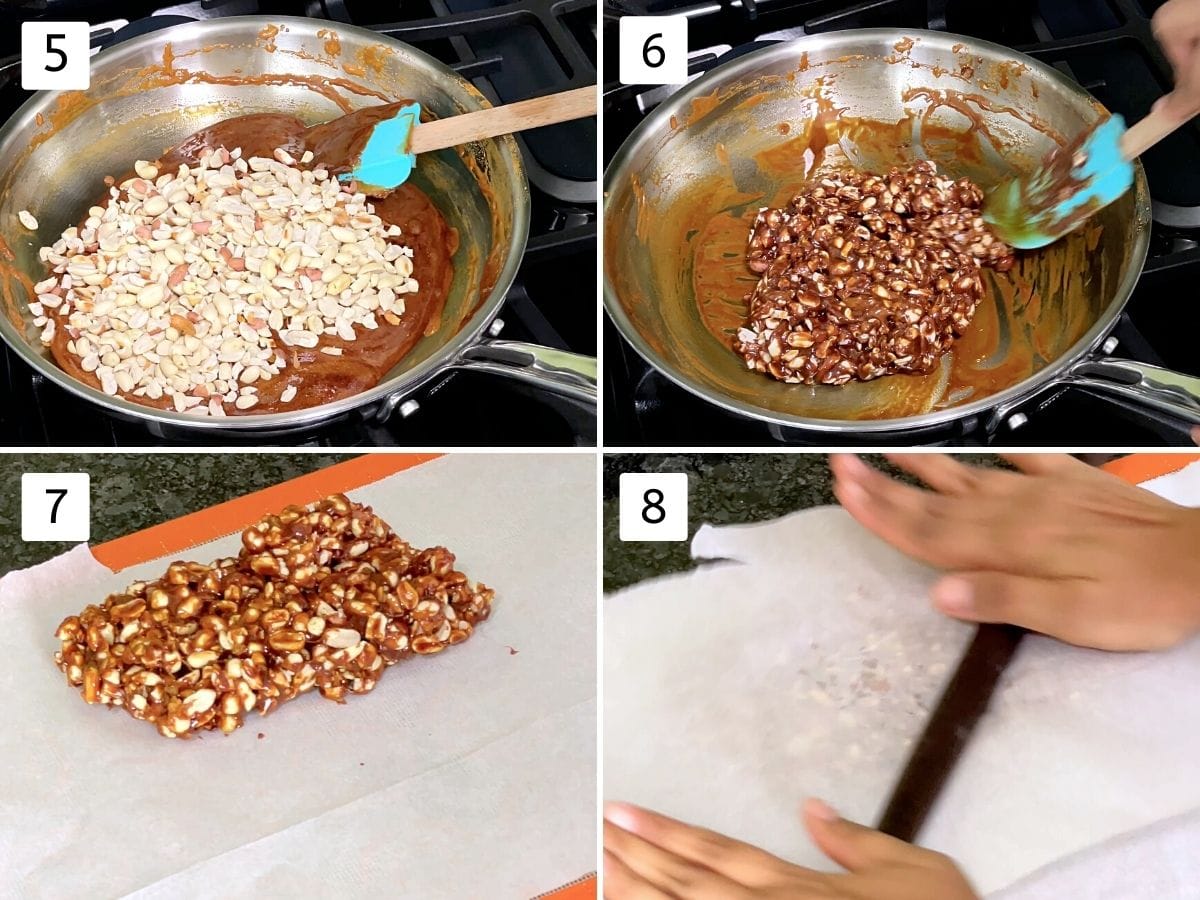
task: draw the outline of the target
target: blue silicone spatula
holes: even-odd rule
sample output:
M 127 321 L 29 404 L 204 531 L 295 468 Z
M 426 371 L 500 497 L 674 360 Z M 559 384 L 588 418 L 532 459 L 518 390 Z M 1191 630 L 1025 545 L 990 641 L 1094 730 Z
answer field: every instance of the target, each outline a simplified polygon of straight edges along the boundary
M 352 170 L 338 176 L 341 181 L 356 181 L 366 194 L 385 193 L 398 187 L 411 175 L 418 154 L 448 148 L 475 141 L 595 115 L 597 110 L 597 88 L 593 85 L 581 88 L 426 122 L 420 122 L 420 104 L 416 102 L 403 106 L 394 116 L 375 124 Z
M 1105 119 L 1064 148 L 1054 153 L 1041 168 L 1029 175 L 1003 183 L 986 197 L 982 216 L 1002 240 L 1020 249 L 1035 249 L 1050 244 L 1074 229 L 1095 212 L 1118 199 L 1132 186 L 1134 177 L 1133 160 L 1178 128 L 1182 122 L 1159 111 L 1153 112 L 1126 130 L 1122 116 L 1114 115 Z

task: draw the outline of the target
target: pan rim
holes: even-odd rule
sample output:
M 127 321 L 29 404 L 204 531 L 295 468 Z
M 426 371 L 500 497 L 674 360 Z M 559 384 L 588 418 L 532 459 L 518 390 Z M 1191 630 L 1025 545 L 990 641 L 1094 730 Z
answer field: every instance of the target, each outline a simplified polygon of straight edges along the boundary
M 1150 198 L 1144 169 L 1140 161 L 1135 161 L 1134 203 L 1130 263 L 1110 302 L 1089 329 L 1074 344 L 1040 370 L 1001 391 L 970 402 L 912 416 L 878 419 L 842 419 L 814 418 L 776 411 L 718 393 L 660 359 L 627 315 L 611 280 L 604 255 L 603 300 L 605 311 L 622 336 L 645 361 L 671 382 L 715 406 L 758 420 L 814 432 L 880 434 L 930 429 L 1017 405 L 1059 380 L 1103 342 L 1127 303 L 1141 275 L 1149 248 Z M 609 214 L 615 186 L 628 181 L 634 152 L 662 131 L 672 113 L 699 96 L 707 94 L 758 67 L 763 62 L 798 55 L 815 46 L 827 49 L 869 38 L 890 39 L 916 37 L 947 48 L 960 43 L 970 51 L 985 51 L 1023 64 L 1078 97 L 1107 112 L 1086 90 L 1052 67 L 1032 57 L 993 42 L 958 34 L 917 29 L 863 28 L 811 35 L 761 48 L 712 69 L 665 100 L 635 127 L 613 156 L 604 176 L 604 214 Z
M 503 303 L 520 266 L 528 239 L 530 212 L 530 190 L 522 154 L 513 135 L 494 138 L 512 165 L 515 191 L 511 248 L 487 298 L 479 303 L 468 319 L 425 360 L 396 377 L 355 395 L 317 406 L 271 413 L 219 417 L 203 416 L 146 406 L 105 393 L 75 379 L 29 345 L 5 316 L 0 316 L 0 336 L 21 359 L 63 389 L 123 417 L 198 432 L 254 433 L 271 432 L 282 434 L 333 421 L 366 406 L 393 398 L 399 400 L 440 374 L 454 367 L 464 349 L 477 343 Z M 339 22 L 291 16 L 251 15 L 217 19 L 199 20 L 147 32 L 100 51 L 95 58 L 115 65 L 149 47 L 200 37 L 215 38 L 225 31 L 242 33 L 249 28 L 285 24 L 290 31 L 316 38 L 318 30 L 333 30 L 383 44 L 457 82 L 470 93 L 480 94 L 474 85 L 438 59 L 413 46 L 365 28 Z M 32 131 L 35 116 L 62 91 L 36 91 L 0 128 L 0 144 Z M 492 104 L 480 95 L 486 107 Z

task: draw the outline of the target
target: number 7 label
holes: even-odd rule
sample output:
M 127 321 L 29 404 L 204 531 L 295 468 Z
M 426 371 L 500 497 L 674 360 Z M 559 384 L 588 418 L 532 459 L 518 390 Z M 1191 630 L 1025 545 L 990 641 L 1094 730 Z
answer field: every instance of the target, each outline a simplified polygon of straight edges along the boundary
M 619 81 L 624 84 L 684 84 L 688 79 L 688 20 L 686 16 L 624 16 L 619 21 Z
M 90 476 L 86 473 L 23 473 L 22 478 L 21 497 L 22 539 L 27 542 L 48 541 L 86 542 L 90 537 Z

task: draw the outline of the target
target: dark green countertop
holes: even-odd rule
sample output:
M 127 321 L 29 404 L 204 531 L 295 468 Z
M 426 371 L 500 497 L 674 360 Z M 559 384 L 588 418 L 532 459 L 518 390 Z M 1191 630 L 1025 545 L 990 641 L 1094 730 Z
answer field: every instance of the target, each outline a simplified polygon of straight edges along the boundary
M 71 543 L 22 542 L 20 504 L 21 474 L 28 472 L 89 472 L 91 480 L 91 544 L 97 544 L 278 483 L 352 457 L 346 454 L 271 453 L 261 454 L 90 454 L 0 454 L 0 573 L 37 564 L 71 548 Z
M 702 522 L 720 525 L 761 521 L 776 518 L 797 510 L 834 502 L 826 454 L 815 452 L 797 452 L 785 454 L 606 454 L 603 473 L 603 504 L 604 591 L 614 591 L 644 579 L 695 567 L 689 553 L 690 538 Z M 689 477 L 689 542 L 621 542 L 618 534 L 618 478 L 624 472 L 686 472 Z M 961 459 L 978 464 L 1003 465 L 1003 461 L 993 455 L 963 455 Z M 897 475 L 897 471 L 880 457 L 867 455 L 864 459 Z

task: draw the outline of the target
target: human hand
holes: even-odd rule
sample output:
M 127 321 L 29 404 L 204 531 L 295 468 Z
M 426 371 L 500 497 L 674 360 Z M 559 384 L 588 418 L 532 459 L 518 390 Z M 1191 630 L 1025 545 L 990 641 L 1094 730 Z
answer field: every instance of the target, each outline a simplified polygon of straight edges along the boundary
M 969 883 L 948 857 L 907 843 L 843 819 L 820 800 L 808 800 L 803 811 L 805 825 L 818 848 L 847 871 L 843 873 L 820 872 L 795 865 L 750 845 L 628 804 L 607 804 L 604 825 L 604 900 L 744 900 L 931 900 L 978 900 Z
M 1153 15 L 1152 26 L 1156 37 L 1173 68 L 1175 83 L 1174 90 L 1156 102 L 1155 108 L 1166 112 L 1179 121 L 1189 119 L 1200 111 L 1200 0 L 1169 0 Z
M 1007 457 L 1021 473 L 973 468 L 942 454 L 894 454 L 887 458 L 933 488 L 925 491 L 895 481 L 852 456 L 834 456 L 835 493 L 845 509 L 863 525 L 903 553 L 950 572 L 931 589 L 934 605 L 946 614 L 969 621 L 1014 623 L 1077 645 L 1113 650 L 1144 650 L 1170 647 L 1200 630 L 1200 511 L 1180 507 L 1065 455 L 1017 454 Z

